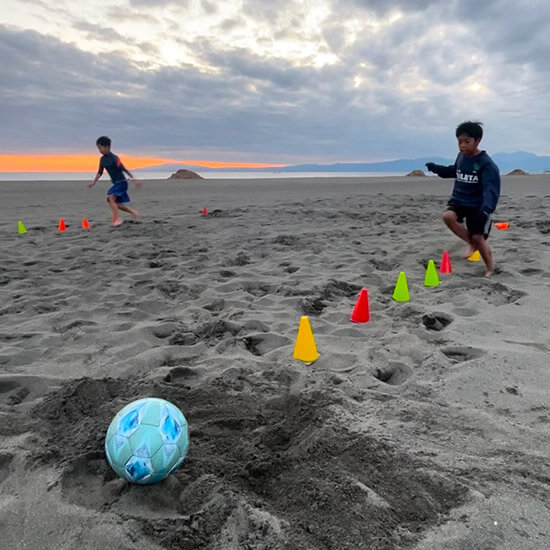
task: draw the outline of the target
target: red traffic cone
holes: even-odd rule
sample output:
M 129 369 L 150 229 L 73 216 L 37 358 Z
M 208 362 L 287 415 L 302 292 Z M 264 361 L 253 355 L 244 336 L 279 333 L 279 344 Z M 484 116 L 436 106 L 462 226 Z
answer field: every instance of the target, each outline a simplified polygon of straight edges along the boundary
M 441 262 L 439 270 L 439 272 L 443 274 L 447 274 L 452 273 L 452 268 L 448 251 L 446 249 L 443 253 Z
M 63 218 L 60 218 L 58 226 L 58 231 L 60 231 L 62 232 L 66 230 L 66 226 Z
M 205 207 L 203 207 L 202 212 L 202 216 L 208 216 L 208 209 Z
M 84 217 L 82 220 L 82 228 L 85 229 L 90 229 L 89 221 Z
M 356 303 L 350 318 L 351 321 L 357 323 L 364 323 L 368 322 L 370 318 L 368 296 L 368 292 L 366 288 L 362 288 L 360 292 Z

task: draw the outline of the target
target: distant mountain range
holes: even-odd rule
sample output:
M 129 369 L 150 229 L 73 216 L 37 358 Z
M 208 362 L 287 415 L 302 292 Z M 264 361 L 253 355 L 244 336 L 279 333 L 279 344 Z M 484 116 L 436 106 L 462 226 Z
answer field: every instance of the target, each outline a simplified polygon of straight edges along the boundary
M 318 172 L 372 172 L 407 173 L 413 170 L 425 170 L 425 162 L 431 162 L 447 165 L 453 164 L 454 158 L 427 157 L 412 159 L 401 159 L 381 162 L 363 163 L 306 164 L 292 165 L 276 168 L 208 168 L 201 166 L 197 166 L 178 164 L 165 164 L 160 166 L 144 168 L 149 171 L 174 171 L 184 168 L 204 173 L 212 171 L 219 172 L 279 172 L 283 173 Z M 530 173 L 539 173 L 550 172 L 550 156 L 539 156 L 531 153 L 519 151 L 514 153 L 498 153 L 491 155 L 503 175 L 515 169 L 520 169 Z

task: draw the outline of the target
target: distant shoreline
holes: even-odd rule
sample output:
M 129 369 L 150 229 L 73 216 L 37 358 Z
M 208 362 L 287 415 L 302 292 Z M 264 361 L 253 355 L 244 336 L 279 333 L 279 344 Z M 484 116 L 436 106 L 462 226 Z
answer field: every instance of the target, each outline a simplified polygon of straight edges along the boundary
M 282 172 L 229 172 L 207 171 L 197 173 L 202 176 L 203 180 L 239 180 L 308 179 L 315 178 L 319 179 L 342 178 L 410 178 L 405 172 Z M 50 182 L 71 181 L 88 182 L 93 178 L 93 174 L 89 173 L 16 173 L 0 172 L 0 184 L 4 182 Z M 172 172 L 153 172 L 134 170 L 135 178 L 146 181 L 168 181 Z M 526 175 L 511 175 L 503 173 L 502 177 L 514 177 L 518 178 L 529 177 L 546 178 L 550 177 L 550 171 L 541 173 L 526 173 Z M 100 182 L 109 182 L 108 176 L 104 175 Z M 432 178 L 437 176 L 426 173 L 424 177 Z M 169 181 L 179 181 L 173 179 Z
M 280 172 L 276 171 L 270 172 L 261 172 L 247 171 L 243 172 L 229 171 L 194 171 L 206 180 L 219 179 L 233 180 L 238 179 L 279 179 L 300 178 L 369 177 L 397 177 L 406 176 L 406 172 L 300 172 Z M 32 172 L 23 173 L 7 172 L 0 172 L 0 182 L 7 181 L 90 181 L 95 174 L 89 173 L 79 173 L 64 172 L 54 173 Z M 132 170 L 137 179 L 148 180 L 168 180 L 174 171 L 159 172 Z M 108 176 L 104 175 L 101 181 L 108 180 Z

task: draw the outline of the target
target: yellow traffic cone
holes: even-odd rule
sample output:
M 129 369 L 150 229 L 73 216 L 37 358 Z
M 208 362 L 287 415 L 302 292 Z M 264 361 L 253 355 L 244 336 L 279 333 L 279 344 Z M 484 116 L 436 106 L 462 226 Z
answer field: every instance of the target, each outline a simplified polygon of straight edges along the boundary
M 25 234 L 27 231 L 22 221 L 18 221 L 18 233 L 21 234 Z
M 400 272 L 398 278 L 394 291 L 392 296 L 394 300 L 400 302 L 404 302 L 409 301 L 409 294 L 407 281 L 406 277 L 405 272 Z
M 305 362 L 306 364 L 310 364 L 320 357 L 317 351 L 308 316 L 302 316 L 300 320 L 293 356 L 296 359 Z
M 429 260 L 428 265 L 426 271 L 424 285 L 428 287 L 438 286 L 440 283 L 435 264 L 433 260 Z
M 480 261 L 480 255 L 479 250 L 475 250 L 468 258 L 469 261 Z

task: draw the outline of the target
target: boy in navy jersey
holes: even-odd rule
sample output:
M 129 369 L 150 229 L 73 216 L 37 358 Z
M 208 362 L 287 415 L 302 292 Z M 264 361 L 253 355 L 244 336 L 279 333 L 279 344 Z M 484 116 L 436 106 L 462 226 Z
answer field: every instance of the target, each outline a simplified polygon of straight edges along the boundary
M 141 185 L 134 179 L 133 176 L 124 166 L 117 155 L 113 154 L 110 149 L 111 145 L 111 139 L 105 136 L 101 136 L 96 141 L 97 148 L 102 155 L 100 161 L 98 171 L 93 181 L 87 186 L 91 188 L 94 186 L 102 175 L 105 168 L 110 176 L 113 184 L 107 192 L 107 200 L 113 216 L 112 226 L 118 226 L 122 224 L 123 220 L 119 214 L 120 210 L 127 212 L 138 222 L 139 216 L 138 212 L 127 205 L 130 201 L 128 193 L 128 182 L 124 174 L 125 173 L 129 175 L 132 182 L 137 188 Z
M 483 130 L 480 122 L 463 122 L 456 128 L 456 135 L 460 151 L 453 165 L 449 166 L 438 165 L 430 162 L 426 163 L 427 169 L 443 178 L 455 178 L 454 187 L 443 216 L 443 220 L 449 229 L 460 238 L 469 244 L 469 249 L 466 256 L 470 256 L 474 251 L 478 250 L 486 265 L 486 278 L 494 274 L 494 266 L 492 252 L 487 241 L 491 226 L 491 215 L 495 210 L 500 194 L 500 176 L 499 169 L 486 152 L 479 149 L 479 144 L 483 136 Z M 462 224 L 466 219 L 466 227 Z

